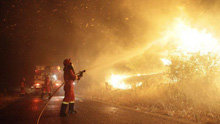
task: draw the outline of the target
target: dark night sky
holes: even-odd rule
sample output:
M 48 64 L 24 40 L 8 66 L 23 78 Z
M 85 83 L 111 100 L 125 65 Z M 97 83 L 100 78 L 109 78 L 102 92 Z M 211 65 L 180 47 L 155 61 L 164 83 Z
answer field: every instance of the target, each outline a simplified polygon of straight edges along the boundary
M 3 64 L 3 74 L 2 82 L 13 83 L 19 80 L 20 77 L 26 75 L 24 76 L 30 77 L 29 73 L 30 74 L 33 70 L 34 65 L 48 64 L 52 62 L 52 64 L 58 64 L 61 62 L 55 62 L 54 58 L 63 58 L 66 56 L 62 55 L 66 52 L 62 47 L 66 45 L 66 43 L 61 41 L 67 37 L 67 33 L 65 33 L 72 25 L 67 24 L 64 17 L 62 17 L 62 14 L 55 14 L 55 9 L 58 7 L 57 4 L 52 4 L 49 2 L 40 1 L 38 2 L 31 1 L 25 0 L 27 1 L 1 1 L 1 53 L 4 59 Z M 54 32 L 54 28 L 59 29 L 61 33 L 57 32 Z M 60 46 L 61 51 L 56 47 Z
M 70 1 L 66 0 L 1 0 L 0 3 L 1 6 L 0 11 L 0 34 L 1 72 L 0 84 L 1 83 L 5 85 L 18 84 L 21 77 L 25 76 L 30 78 L 34 65 L 61 65 L 64 58 L 69 57 L 74 58 L 74 62 L 80 64 L 82 66 L 90 64 L 95 60 L 95 58 L 107 51 L 107 53 L 117 54 L 121 50 L 141 45 L 148 40 L 153 39 L 152 35 L 158 35 L 157 31 L 160 30 L 162 25 L 169 23 L 169 19 L 178 14 L 173 10 L 177 7 L 172 7 L 177 4 L 175 0 L 171 2 L 166 2 L 166 0 L 160 0 L 163 2 L 153 2 L 141 0 L 137 2 L 126 0 L 119 1 L 115 0 L 110 0 L 106 1 L 102 0 L 74 0 Z M 198 0 L 194 4 L 199 4 L 201 10 L 212 7 L 215 2 L 215 0 L 208 1 L 204 0 Z M 169 18 L 167 20 L 161 20 L 157 18 L 161 16 Z M 147 33 L 149 37 L 144 37 Z M 186 1 L 186 6 L 189 6 Z M 113 46 L 116 49 L 112 50 Z
M 67 1 L 63 0 L 56 0 L 52 2 L 48 0 L 31 1 L 27 0 L 22 1 L 18 0 L 10 0 L 8 1 L 1 1 L 1 49 L 2 61 L 1 82 L 5 84 L 14 83 L 18 84 L 19 78 L 23 76 L 30 77 L 33 70 L 34 65 L 62 65 L 62 60 L 66 57 L 72 57 L 76 58 L 82 54 L 88 54 L 95 57 L 98 54 L 96 49 L 89 51 L 84 51 L 79 49 L 86 49 L 89 47 L 93 47 L 96 45 L 95 41 L 100 40 L 100 38 L 92 38 L 101 36 L 104 31 L 100 30 L 94 29 L 94 25 L 100 29 L 105 23 L 105 27 L 112 27 L 112 25 L 119 28 L 116 35 L 122 35 L 121 30 L 124 30 L 130 33 L 127 25 L 122 22 L 120 18 L 121 14 L 119 9 L 114 12 L 112 10 L 112 6 L 114 6 L 115 2 L 111 2 L 82 0 Z M 99 23 L 94 22 L 98 19 Z

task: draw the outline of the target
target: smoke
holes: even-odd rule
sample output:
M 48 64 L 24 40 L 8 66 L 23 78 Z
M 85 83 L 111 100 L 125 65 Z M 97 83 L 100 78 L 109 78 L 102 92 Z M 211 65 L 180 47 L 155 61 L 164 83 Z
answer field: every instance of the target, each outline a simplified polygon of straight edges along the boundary
M 81 29 L 75 32 L 79 40 L 77 46 L 77 51 L 71 50 L 77 53 L 73 58 L 78 60 L 79 65 L 75 65 L 78 66 L 90 69 L 92 69 L 88 71 L 92 77 L 99 78 L 105 76 L 105 75 L 100 76 L 100 73 L 104 74 L 116 66 L 121 65 L 126 65 L 128 63 L 133 64 L 129 61 L 133 60 L 133 62 L 139 58 L 140 61 L 142 56 L 146 63 L 139 63 L 140 67 L 136 66 L 136 68 L 144 68 L 140 65 L 152 65 L 157 60 L 159 60 L 158 56 L 158 49 L 156 46 L 160 44 L 157 40 L 160 36 L 161 30 L 165 29 L 170 20 L 177 15 L 176 11 L 179 2 L 172 1 L 168 3 L 167 1 L 161 1 L 163 4 L 157 1 L 136 1 L 125 0 L 121 1 L 113 1 L 103 2 L 99 1 L 87 2 L 81 4 L 81 8 L 79 7 L 74 7 L 74 11 L 83 8 L 83 11 L 76 11 L 80 14 L 73 13 L 69 13 L 68 17 L 72 17 L 73 23 L 78 24 L 77 29 Z M 149 70 L 147 66 L 146 66 L 145 70 Z M 155 63 L 159 63 L 154 66 L 161 64 L 160 62 Z M 72 52 L 68 54 L 73 55 Z M 140 57 L 135 58 L 136 56 Z M 132 69 L 129 70 L 132 72 Z
M 152 73 L 164 71 L 164 67 L 159 59 L 167 55 L 167 47 L 171 46 L 164 41 L 164 31 L 168 30 L 175 18 L 180 17 L 188 21 L 194 27 L 201 29 L 205 28 L 218 38 L 219 32 L 219 1 L 215 0 L 135 0 L 112 0 L 108 1 L 96 0 L 77 0 L 71 1 L 61 0 L 56 0 L 52 2 L 46 0 L 32 1 L 27 0 L 25 1 L 1 1 L 1 28 L 1 53 L 3 56 L 3 65 L 12 65 L 9 67 L 3 67 L 3 78 L 0 78 L 5 82 L 10 81 L 15 83 L 20 77 L 29 75 L 33 70 L 32 66 L 39 65 L 62 65 L 63 58 L 71 58 L 74 64 L 76 71 L 84 69 L 88 70 L 79 85 L 78 91 L 89 90 L 98 91 L 104 84 L 106 76 L 112 73 L 128 73 L 132 74 L 141 73 Z M 151 96 L 159 96 L 156 90 L 151 89 Z M 15 78 L 11 78 L 13 74 Z
M 34 2 L 26 1 L 18 1 L 0 2 L 4 5 L 1 24 L 4 28 L 4 35 L 6 47 L 9 49 L 8 53 L 10 57 L 5 57 L 7 62 L 12 59 L 19 63 L 25 63 L 21 67 L 17 67 L 17 71 L 27 75 L 21 71 L 28 64 L 27 69 L 35 65 L 62 65 L 63 58 L 71 58 L 75 66 L 76 70 L 88 69 L 87 76 L 93 78 L 99 82 L 103 82 L 106 74 L 114 71 L 134 73 L 138 72 L 147 73 L 158 72 L 163 67 L 160 61 L 161 55 L 164 51 L 164 43 L 162 39 L 164 30 L 168 29 L 175 17 L 184 16 L 191 21 L 201 24 L 204 19 L 212 13 L 212 10 L 217 12 L 218 8 L 218 2 L 214 0 L 209 1 L 201 0 L 192 1 L 188 0 L 182 0 L 178 1 L 174 0 L 161 0 L 157 1 L 149 0 L 126 0 L 116 1 L 118 0 L 104 1 L 99 0 L 93 1 L 90 0 L 62 1 L 57 0 L 52 2 L 43 0 Z M 12 68 L 16 67 L 17 63 L 11 61 Z M 200 18 L 199 23 L 196 17 Z M 208 18 L 214 18 L 213 15 Z
M 208 31 L 216 36 L 218 35 L 218 15 L 218 2 L 214 0 L 210 1 L 201 0 L 191 1 L 169 1 L 165 0 L 155 1 L 146 1 L 142 0 L 138 1 L 126 0 L 122 1 L 114 1 L 103 3 L 98 3 L 103 7 L 101 10 L 91 9 L 89 3 L 87 9 L 93 13 L 82 17 L 75 17 L 77 22 L 83 20 L 90 20 L 82 24 L 86 31 L 79 33 L 80 39 L 83 40 L 84 45 L 80 46 L 83 49 L 78 49 L 78 53 L 76 58 L 79 58 L 79 67 L 88 69 L 87 74 L 84 79 L 79 90 L 103 98 L 101 99 L 115 100 L 115 101 L 125 105 L 136 105 L 145 104 L 143 105 L 160 104 L 168 111 L 172 111 L 176 109 L 189 112 L 193 111 L 198 114 L 198 111 L 211 112 L 218 112 L 218 105 L 214 103 L 220 100 L 215 97 L 218 93 L 215 88 L 217 87 L 209 86 L 200 80 L 199 82 L 193 81 L 191 85 L 178 86 L 165 84 L 163 79 L 146 81 L 151 84 L 140 91 L 114 91 L 108 94 L 104 88 L 105 84 L 105 77 L 113 73 L 127 73 L 131 74 L 142 73 L 149 73 L 165 71 L 160 59 L 162 57 L 166 54 L 167 48 L 170 48 L 163 38 L 163 32 L 171 28 L 172 23 L 176 18 L 180 17 L 189 22 L 194 27 L 200 29 L 206 28 Z M 173 103 L 169 104 L 171 100 Z

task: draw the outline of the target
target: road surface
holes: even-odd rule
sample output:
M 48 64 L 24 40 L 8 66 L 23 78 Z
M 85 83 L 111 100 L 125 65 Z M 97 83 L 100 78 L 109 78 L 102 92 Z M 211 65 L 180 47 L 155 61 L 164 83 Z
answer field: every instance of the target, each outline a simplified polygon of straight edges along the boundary
M 59 113 L 60 107 L 63 97 L 59 96 L 56 96 L 51 99 L 40 120 L 39 124 L 183 124 L 187 122 L 185 122 L 153 115 L 140 112 L 129 109 L 118 107 L 112 105 L 86 99 L 81 98 L 77 98 L 76 102 L 76 106 L 77 114 L 70 115 L 67 117 L 59 117 Z M 19 101 L 15 102 L 7 107 L 0 111 L 0 124 L 36 124 L 39 113 L 45 103 L 46 102 L 37 97 L 29 97 L 31 96 L 20 99 Z

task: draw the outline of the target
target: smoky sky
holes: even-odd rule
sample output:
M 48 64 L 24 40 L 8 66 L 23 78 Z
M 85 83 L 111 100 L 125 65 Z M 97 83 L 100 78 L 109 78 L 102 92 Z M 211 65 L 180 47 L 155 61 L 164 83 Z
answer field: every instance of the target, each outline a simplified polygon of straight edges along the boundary
M 113 56 L 119 54 L 123 51 L 138 47 L 155 39 L 159 34 L 158 32 L 163 29 L 163 25 L 169 24 L 170 19 L 178 15 L 176 11 L 176 6 L 181 5 L 185 6 L 188 11 L 197 10 L 188 15 L 193 17 L 199 13 L 206 14 L 212 13 L 212 8 L 216 8 L 216 0 L 202 0 L 188 1 L 162 0 L 156 2 L 152 0 L 138 0 L 136 1 L 128 0 L 74 0 L 70 1 L 66 0 L 11 0 L 0 0 L 1 7 L 0 14 L 1 20 L 0 24 L 1 32 L 1 69 L 1 83 L 8 84 L 18 84 L 19 79 L 23 76 L 29 77 L 29 81 L 35 65 L 62 65 L 63 59 L 67 57 L 72 59 L 77 69 L 82 69 L 88 67 L 101 59 L 100 56 Z

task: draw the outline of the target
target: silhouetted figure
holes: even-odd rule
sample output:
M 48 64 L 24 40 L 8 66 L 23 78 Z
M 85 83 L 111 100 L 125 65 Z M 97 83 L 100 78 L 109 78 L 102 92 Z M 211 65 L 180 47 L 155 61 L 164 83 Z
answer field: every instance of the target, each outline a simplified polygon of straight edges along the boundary
M 51 97 L 51 89 L 52 83 L 49 77 L 50 76 L 45 76 L 45 79 L 44 84 L 42 88 L 42 91 L 41 98 L 43 98 L 45 94 L 48 94 L 49 98 Z
M 20 82 L 20 88 L 21 90 L 20 95 L 23 96 L 26 94 L 25 87 L 25 83 L 26 79 L 23 77 Z

